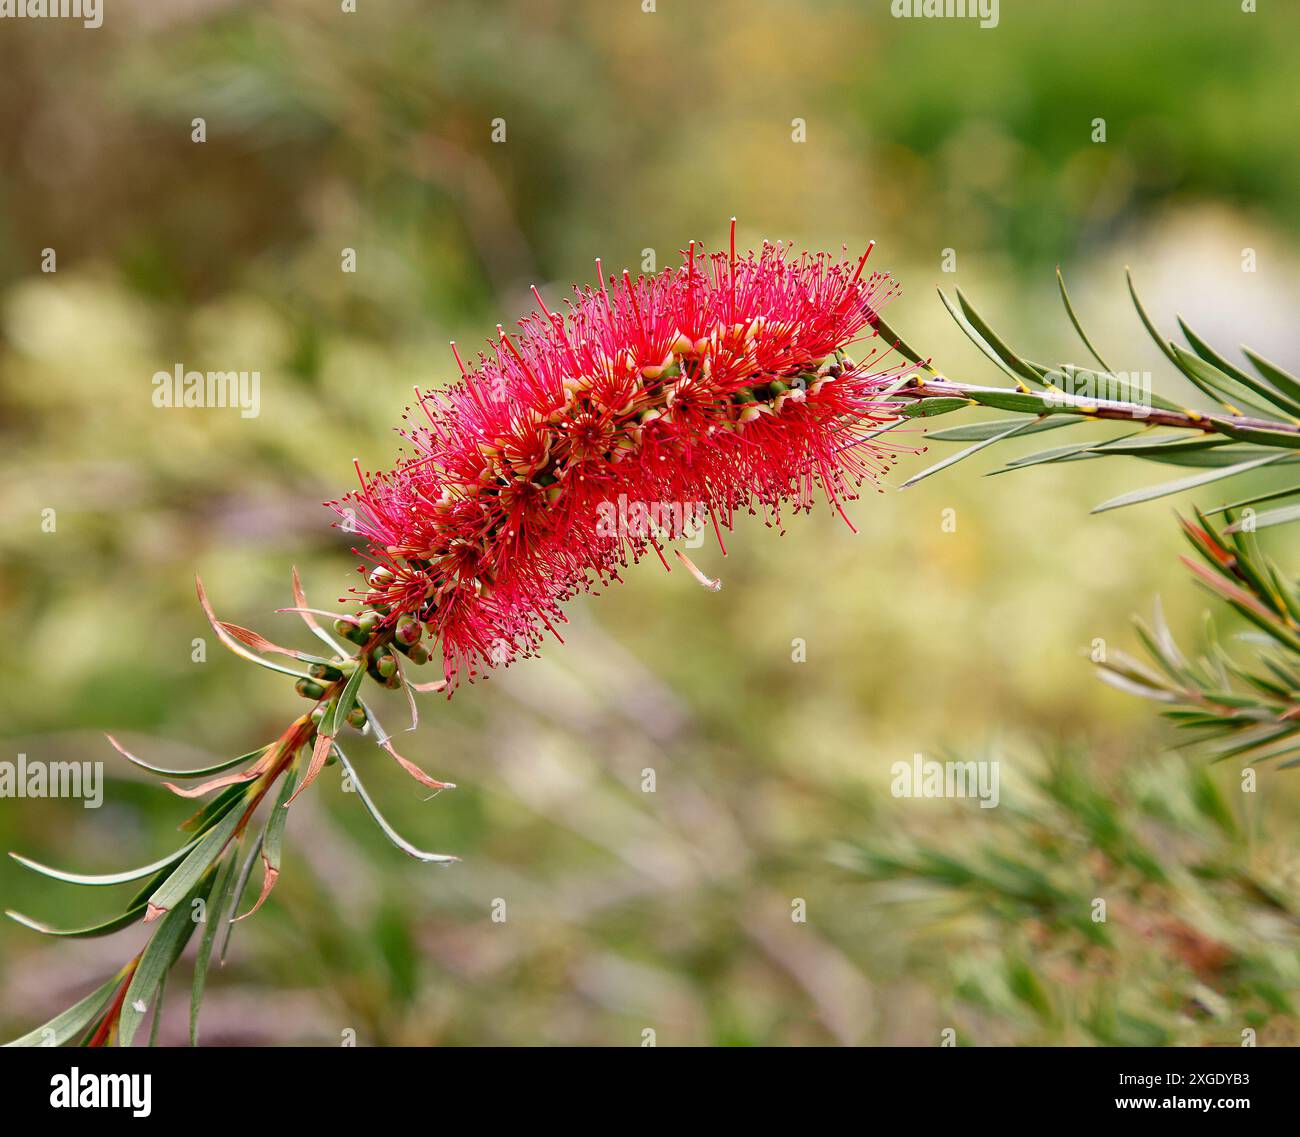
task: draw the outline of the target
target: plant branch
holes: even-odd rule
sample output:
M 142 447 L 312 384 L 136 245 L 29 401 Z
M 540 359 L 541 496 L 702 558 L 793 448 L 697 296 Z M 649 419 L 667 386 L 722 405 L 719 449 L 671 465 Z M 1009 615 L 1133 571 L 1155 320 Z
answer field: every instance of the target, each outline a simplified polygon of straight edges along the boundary
M 218 791 L 183 827 L 193 838 L 169 858 L 136 870 L 102 876 L 65 873 L 16 856 L 20 863 L 51 878 L 85 886 L 145 882 L 120 917 L 92 928 L 59 930 L 11 911 L 9 916 L 35 930 L 55 936 L 107 935 L 141 919 L 155 928 L 152 938 L 109 984 L 12 1045 L 39 1045 L 83 1039 L 90 1046 L 129 1045 L 152 1002 L 161 1003 L 163 984 L 199 923 L 226 921 L 227 927 L 259 910 L 278 878 L 285 812 L 326 765 L 342 758 L 335 739 L 348 727 L 371 736 L 412 778 L 437 791 L 448 787 L 396 752 L 360 695 L 365 678 L 389 689 L 436 690 L 440 685 L 408 683 L 397 658 L 419 665 L 430 659 L 414 621 L 387 623 L 375 605 L 366 605 L 357 616 L 338 615 L 334 629 L 353 645 L 348 651 L 312 619 L 295 574 L 295 601 L 310 630 L 337 651 L 330 659 L 277 646 L 249 629 L 218 621 L 199 582 L 199 600 L 222 643 L 244 659 L 297 678 L 296 691 L 314 704 L 310 711 L 296 717 L 274 742 L 235 759 L 194 771 L 173 770 L 142 763 L 111 738 L 114 748 L 135 764 L 176 780 L 222 774 L 189 790 L 164 782 L 177 795 L 191 799 Z M 248 872 L 241 873 L 232 890 L 238 845 L 255 812 L 278 783 L 283 788 L 254 849 L 263 866 L 263 885 L 250 911 L 237 915 Z M 399 849 L 422 861 L 448 863 L 458 858 L 421 851 L 399 836 L 378 811 L 361 784 L 354 765 L 346 766 L 365 808 Z M 191 1009 L 192 1039 L 215 934 L 206 932 L 196 968 Z M 287 655 L 310 667 L 308 673 L 266 659 L 265 655 Z

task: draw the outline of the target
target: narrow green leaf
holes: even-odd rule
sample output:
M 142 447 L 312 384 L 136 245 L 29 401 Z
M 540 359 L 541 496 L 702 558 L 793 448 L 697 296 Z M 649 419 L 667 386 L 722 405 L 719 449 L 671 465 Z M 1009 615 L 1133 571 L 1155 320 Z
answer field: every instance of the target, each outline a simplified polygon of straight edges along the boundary
M 148 900 L 153 908 L 169 911 L 189 893 L 219 857 L 243 818 L 244 810 L 234 808 L 203 833 L 191 851 Z
M 1279 614 L 1284 614 L 1285 604 L 1281 595 L 1277 592 L 1269 575 L 1265 560 L 1259 548 L 1258 540 L 1253 529 L 1238 529 L 1233 523 L 1233 518 L 1230 513 L 1226 519 L 1230 524 L 1223 532 L 1232 536 L 1233 545 L 1237 553 L 1236 571 L 1245 577 L 1251 590 L 1269 607 Z M 1198 520 L 1204 525 L 1206 520 L 1198 512 Z
M 1158 331 L 1148 315 L 1136 292 L 1131 270 L 1127 266 L 1125 272 L 1130 296 L 1142 323 L 1151 338 L 1169 361 L 1177 368 L 1178 364 L 1172 352 L 1170 343 Z
M 899 352 L 909 361 L 922 367 L 933 374 L 934 370 L 930 365 L 928 360 L 922 357 L 887 324 L 883 318 L 877 316 L 876 327 L 879 334 L 894 344 Z
M 1164 676 L 1122 651 L 1114 650 L 1109 655 L 1107 660 L 1101 666 L 1110 671 L 1115 672 L 1143 685 L 1165 689 L 1170 689 L 1168 681 Z
M 173 966 L 191 937 L 196 926 L 189 903 L 178 903 L 164 917 L 143 952 L 126 993 L 119 1019 L 118 1036 L 120 1047 L 130 1046 L 168 970 Z M 206 899 L 213 882 L 209 875 L 196 883 L 181 900 L 186 901 L 201 897 Z
M 1276 563 L 1271 558 L 1265 558 L 1264 562 L 1272 593 L 1281 600 L 1283 607 L 1290 617 L 1293 623 L 1300 626 L 1300 599 L 1290 581 L 1286 579 Z
M 1292 691 L 1300 689 L 1300 676 L 1293 672 L 1280 660 L 1274 659 L 1268 656 L 1261 656 L 1261 660 L 1270 671 Z
M 260 847 L 264 870 L 263 884 L 259 895 L 252 908 L 235 919 L 242 920 L 258 911 L 269 895 L 279 875 L 284 833 L 289 812 L 288 807 L 293 798 L 300 772 L 300 763 L 296 760 L 284 776 L 275 805 L 264 827 Z
M 1228 511 L 1240 509 L 1252 505 L 1300 494 L 1300 485 L 1294 485 L 1285 488 L 1253 494 L 1230 504 L 1206 510 L 1207 515 L 1211 516 Z
M 246 780 L 223 788 L 216 796 L 202 806 L 196 815 L 182 824 L 181 828 L 201 834 L 207 830 L 217 821 L 239 806 L 246 796 L 251 783 Z
M 204 927 L 195 963 L 190 1007 L 189 1030 L 190 1046 L 197 1046 L 199 1015 L 212 951 L 218 929 L 223 925 L 239 858 L 239 851 L 237 846 L 229 852 L 220 865 L 205 912 Z
M 35 1030 L 4 1045 L 11 1047 L 61 1046 L 72 1039 L 89 1026 L 110 1003 L 124 977 L 120 970 L 115 976 L 89 995 Z
M 1206 671 L 1187 659 L 1179 648 L 1165 617 L 1161 598 L 1157 595 L 1154 600 L 1151 630 L 1162 656 L 1185 678 L 1203 686 L 1212 684 L 1212 680 Z
M 92 938 L 111 934 L 134 923 L 145 915 L 146 908 L 145 904 L 140 904 L 109 920 L 99 924 L 70 929 L 59 929 L 12 910 L 6 910 L 5 914 L 16 922 L 32 930 L 45 935 L 67 938 Z
M 941 289 L 937 291 L 941 301 L 954 321 L 972 343 L 1000 370 L 1016 383 L 1022 383 L 1021 377 L 1003 361 L 996 351 L 984 340 L 964 316 L 956 304 L 951 301 Z
M 1057 415 L 1086 416 L 1082 404 L 1065 401 L 1060 392 L 1023 392 L 1009 389 L 985 390 L 972 389 L 969 393 L 970 398 L 981 405 L 997 409 L 1035 415 Z
M 1067 393 L 1057 380 L 1068 378 L 1070 389 L 1068 393 L 1081 403 L 1125 403 L 1143 408 L 1149 413 L 1154 410 L 1164 410 L 1185 414 L 1185 407 L 1148 389 L 1138 389 L 1133 380 L 1108 372 L 1102 372 L 1072 364 L 1061 364 L 1046 372 L 1044 382 L 1063 394 Z
M 219 954 L 219 961 L 223 966 L 236 919 L 235 913 L 239 908 L 242 896 L 250 879 L 253 867 L 257 860 L 261 851 L 264 831 L 259 831 L 253 845 L 242 866 L 232 892 L 229 917 L 226 921 Z
M 971 405 L 971 401 L 965 398 L 949 397 L 934 397 L 920 400 L 905 406 L 900 413 L 904 416 L 910 418 L 921 418 L 934 417 L 967 408 Z
M 283 843 L 289 810 L 285 807 L 293 794 L 300 772 L 299 763 L 295 762 L 285 774 L 275 807 L 267 821 L 262 851 L 265 863 L 276 873 L 280 868 Z
M 1188 729 L 1203 726 L 1211 726 L 1221 723 L 1217 716 L 1201 712 L 1178 708 L 1162 710 L 1161 714 L 1167 719 L 1176 722 L 1180 729 Z
M 1149 687 L 1107 668 L 1098 668 L 1097 675 L 1100 680 L 1124 693 L 1157 701 L 1172 702 L 1177 699 L 1176 694 L 1165 689 Z
M 1273 448 L 1241 445 L 1233 445 L 1220 448 L 1173 450 L 1163 454 L 1159 450 L 1139 456 L 1145 461 L 1185 467 L 1216 468 L 1228 467 L 1249 459 L 1276 452 Z
M 52 868 L 39 863 L 14 852 L 8 854 L 18 863 L 44 876 L 63 882 L 87 886 L 110 886 L 135 881 L 169 868 L 185 857 L 197 844 L 197 838 L 164 859 L 142 867 L 111 874 L 78 874 Z
M 1082 443 L 1051 448 L 1020 458 L 1009 461 L 1003 469 L 994 473 L 1003 473 L 1023 469 L 1031 466 L 1068 459 L 1076 455 L 1085 458 L 1102 457 L 1105 453 L 1094 441 L 1090 440 Z
M 1285 646 L 1295 653 L 1300 653 L 1300 637 L 1288 626 L 1271 613 L 1261 613 L 1255 606 L 1246 604 L 1235 598 L 1229 598 L 1228 602 L 1232 608 L 1249 621 L 1268 634 L 1274 641 Z M 1212 587 L 1205 579 L 1198 579 L 1196 583 L 1205 588 L 1218 598 L 1224 598 L 1222 590 Z
M 1292 505 L 1259 513 L 1252 520 L 1253 527 L 1257 530 L 1290 523 L 1300 519 L 1300 505 Z M 1223 532 L 1233 534 L 1243 531 L 1244 522 L 1238 521 L 1226 527 Z
M 1243 667 L 1224 657 L 1221 661 L 1224 671 L 1228 671 L 1267 697 L 1276 700 L 1291 701 L 1291 690 L 1263 676 L 1252 673 Z M 1217 686 L 1227 686 L 1227 675 L 1222 673 Z
M 382 815 L 363 786 L 354 768 L 336 742 L 335 750 L 343 767 L 348 773 L 357 794 L 367 811 L 390 841 L 405 854 L 423 862 L 434 863 L 459 863 L 460 857 L 426 852 L 417 848 L 400 835 Z
M 1139 619 L 1134 620 L 1135 629 L 1148 655 L 1166 674 L 1177 686 L 1184 686 L 1188 679 L 1179 666 L 1181 657 L 1176 654 L 1171 657 L 1157 641 L 1151 630 Z
M 1203 485 L 1272 463 L 1282 458 L 1285 454 L 1271 454 L 1260 458 L 1170 482 L 1133 491 L 1108 500 L 1095 507 L 1091 512 L 1098 513 L 1167 496 Z
M 161 1024 L 165 1000 L 166 986 L 168 973 L 164 972 L 159 982 L 151 1024 L 150 1032 L 147 1045 L 150 1049 L 156 1046 Z
M 1254 392 L 1272 405 L 1284 409 L 1290 417 L 1300 414 L 1300 401 L 1251 376 L 1221 356 L 1205 341 L 1195 334 L 1180 316 L 1178 324 L 1189 344 L 1201 359 L 1242 386 Z
M 365 712 L 375 743 L 381 746 L 389 740 L 391 736 L 382 725 L 374 714 L 372 706 L 364 699 L 358 696 L 357 703 Z M 406 685 L 409 690 L 412 686 L 408 681 Z
M 1242 352 L 1255 368 L 1266 380 L 1298 402 L 1300 402 L 1300 381 L 1290 373 L 1243 345 Z
M 1022 423 L 1003 432 L 978 442 L 931 466 L 910 478 L 901 485 L 900 489 L 907 489 L 924 479 L 963 460 L 989 445 L 1018 433 L 1028 423 Z
M 1211 421 L 1218 432 L 1235 440 L 1265 446 L 1276 449 L 1300 450 L 1300 432 L 1281 429 L 1283 424 L 1279 423 L 1278 429 L 1242 425 L 1239 421 L 1212 416 Z
M 145 906 L 147 911 L 147 902 L 149 897 L 165 880 L 170 872 L 170 866 L 146 879 L 144 883 L 132 897 L 127 906 L 129 908 Z
M 340 732 L 356 702 L 360 686 L 366 675 L 366 668 L 359 659 L 354 670 L 337 699 L 326 713 L 318 728 L 318 733 L 334 737 Z
M 154 774 L 179 779 L 194 779 L 219 774 L 242 763 L 258 758 L 266 751 L 266 745 L 254 751 L 234 758 L 223 760 L 215 764 L 203 767 L 190 769 L 174 769 L 146 763 L 124 749 L 112 735 L 107 735 L 108 740 L 121 755 L 136 766 Z
M 1128 456 L 1165 455 L 1199 451 L 1231 445 L 1231 440 L 1223 438 L 1199 436 L 1192 438 L 1168 438 L 1155 441 L 1134 439 L 1131 435 L 1129 439 L 1102 444 L 1096 449 Z
M 1075 311 L 1065 285 L 1059 265 L 1056 271 L 1060 295 L 1067 314 L 1073 326 L 1085 347 L 1105 372 L 1111 372 L 1111 368 L 1101 356 L 1087 335 Z
M 1237 444 L 1230 439 L 1198 434 L 1193 438 L 1169 438 L 1159 441 L 1151 441 L 1150 427 L 1090 447 L 1091 456 L 1138 457 L 1148 461 L 1184 466 L 1215 467 L 1235 465 L 1250 458 L 1259 457 L 1275 452 L 1275 448 Z
M 1001 433 L 1013 425 L 1023 422 L 1023 419 L 998 419 L 947 428 L 937 431 L 926 433 L 927 440 L 946 441 L 979 441 Z M 1079 425 L 1080 418 L 1054 417 L 1029 424 L 1021 433 L 1026 435 L 1056 428 Z
M 1047 370 L 1038 368 L 1012 350 L 993 330 L 968 301 L 959 286 L 955 291 L 962 310 L 972 326 L 997 354 L 1006 365 L 1021 378 L 1032 384 L 1041 385 Z
M 1170 343 L 1176 364 L 1185 376 L 1207 395 L 1231 410 L 1239 411 L 1241 407 L 1248 407 L 1269 418 L 1289 417 L 1284 413 L 1279 414 L 1279 408 L 1268 400 L 1259 398 L 1216 367 L 1176 344 Z
M 251 662 L 268 669 L 297 678 L 313 680 L 307 672 L 287 666 L 266 658 L 253 651 L 231 634 L 220 620 L 215 615 L 200 579 L 196 576 L 196 590 L 202 608 L 214 632 L 223 645 L 235 654 Z
M 1028 963 L 1021 959 L 1010 959 L 1007 964 L 1007 976 L 1008 988 L 1014 996 L 1026 1005 L 1044 1022 L 1052 1022 L 1055 1016 L 1051 1000 L 1046 990 Z
M 1281 739 L 1290 740 L 1297 732 L 1297 727 L 1290 724 L 1277 725 L 1271 723 L 1234 732 L 1227 740 L 1203 747 L 1212 761 L 1217 762 L 1244 755 L 1260 747 Z M 1290 748 L 1291 744 L 1288 740 L 1281 753 Z

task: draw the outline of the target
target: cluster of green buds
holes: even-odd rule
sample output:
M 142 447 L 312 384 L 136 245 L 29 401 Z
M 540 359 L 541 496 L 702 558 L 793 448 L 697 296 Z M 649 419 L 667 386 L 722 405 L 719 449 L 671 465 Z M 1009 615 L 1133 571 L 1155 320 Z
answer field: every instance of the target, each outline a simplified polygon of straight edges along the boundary
M 313 724 L 318 725 L 324 719 L 331 703 L 338 697 L 338 686 L 354 673 L 359 664 L 358 660 L 336 658 L 329 664 L 314 663 L 309 667 L 312 679 L 300 679 L 294 686 L 299 696 L 318 702 L 310 717 Z M 358 704 L 347 714 L 347 722 L 358 730 L 364 729 L 368 720 L 363 708 Z
M 432 654 L 422 640 L 423 629 L 419 620 L 409 615 L 400 616 L 395 623 L 386 628 L 384 622 L 389 610 L 380 600 L 367 605 L 357 618 L 338 618 L 333 625 L 337 634 L 360 648 L 355 658 L 336 657 L 330 661 L 312 663 L 309 668 L 310 678 L 299 679 L 295 686 L 298 695 L 318 703 L 310 717 L 316 725 L 323 721 L 339 692 L 360 666 L 380 686 L 392 689 L 401 686 L 398 652 L 416 666 L 428 663 Z M 347 714 L 347 722 L 359 730 L 367 725 L 366 711 L 358 704 Z M 381 587 L 392 580 L 391 570 L 381 567 L 373 571 L 369 579 L 371 587 Z

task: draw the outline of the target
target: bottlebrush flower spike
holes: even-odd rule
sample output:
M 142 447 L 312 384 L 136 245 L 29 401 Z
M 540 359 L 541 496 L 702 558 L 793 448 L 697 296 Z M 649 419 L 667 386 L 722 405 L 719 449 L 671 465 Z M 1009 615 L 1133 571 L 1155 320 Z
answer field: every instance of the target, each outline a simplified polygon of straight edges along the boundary
M 619 570 L 652 548 L 663 558 L 657 535 L 681 536 L 683 526 L 710 517 L 719 536 L 741 509 L 779 524 L 782 504 L 807 510 L 819 490 L 836 508 L 889 468 L 898 448 L 878 440 L 881 429 L 900 420 L 900 404 L 889 400 L 889 387 L 913 369 L 906 360 L 884 366 L 891 343 L 856 362 L 846 352 L 858 339 L 873 337 L 880 310 L 898 291 L 888 274 L 862 274 L 871 247 L 855 262 L 818 253 L 793 257 L 780 243 L 737 258 L 733 222 L 730 252 L 698 256 L 693 241 L 680 266 L 651 277 L 600 280 L 599 288 L 576 289 L 566 317 L 551 312 L 534 288 L 539 308 L 522 320 L 516 338 L 504 333 L 472 370 L 448 390 L 417 393 L 421 422 L 409 411 L 402 434 L 410 449 L 394 470 L 361 477 L 361 490 L 331 504 L 368 541 L 365 599 L 390 622 L 414 616 L 440 641 L 449 691 L 457 679 L 535 652 L 545 632 L 564 620 L 560 605 L 581 589 L 619 579 Z M 646 519 L 661 502 L 667 507 L 659 535 Z

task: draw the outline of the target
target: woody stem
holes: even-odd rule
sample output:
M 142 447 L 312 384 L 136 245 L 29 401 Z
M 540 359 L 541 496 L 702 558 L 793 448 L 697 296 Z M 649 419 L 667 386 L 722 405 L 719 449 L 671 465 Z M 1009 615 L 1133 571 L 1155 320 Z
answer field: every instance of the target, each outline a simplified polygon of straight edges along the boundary
M 1091 399 L 1054 390 L 1017 392 L 1004 387 L 992 387 L 963 384 L 946 379 L 916 376 L 910 383 L 891 394 L 890 399 L 914 401 L 930 398 L 962 398 L 973 404 L 996 406 L 1019 394 L 1027 401 L 1024 412 L 1069 414 L 1098 419 L 1136 422 L 1143 425 L 1172 427 L 1229 436 L 1241 431 L 1262 431 L 1300 435 L 1300 423 L 1186 410 L 1182 411 L 1117 400 Z

